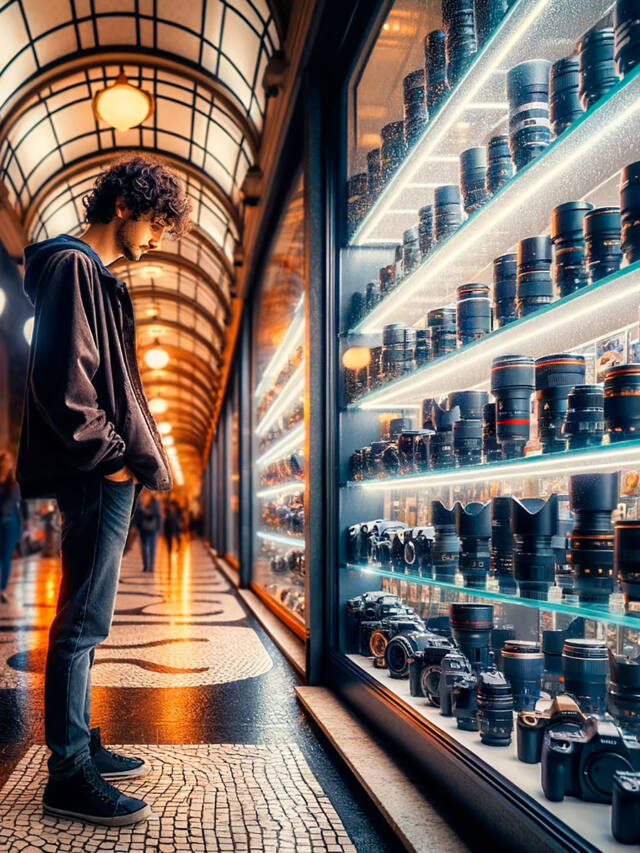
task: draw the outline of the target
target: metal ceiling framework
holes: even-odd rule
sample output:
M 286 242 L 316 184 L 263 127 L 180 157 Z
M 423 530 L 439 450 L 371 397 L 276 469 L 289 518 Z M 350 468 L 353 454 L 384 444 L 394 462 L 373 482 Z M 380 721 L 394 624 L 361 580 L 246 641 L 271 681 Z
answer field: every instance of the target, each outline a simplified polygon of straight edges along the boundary
M 31 243 L 62 233 L 79 234 L 84 229 L 82 199 L 103 167 L 122 151 L 141 150 L 158 154 L 181 175 L 192 204 L 194 227 L 189 234 L 174 242 L 164 241 L 161 249 L 137 264 L 119 260 L 112 269 L 126 283 L 134 305 L 140 370 L 148 397 L 163 396 L 168 410 L 157 419 L 169 421 L 187 485 L 198 486 L 214 412 L 234 294 L 234 253 L 242 238 L 243 209 L 240 189 L 247 170 L 256 162 L 264 120 L 265 97 L 261 82 L 269 57 L 281 47 L 279 30 L 267 0 L 193 0 L 179 5 L 169 0 L 10 0 L 0 3 L 0 31 L 3 35 L 3 52 L 0 61 L 0 188 Z M 94 116 L 91 102 L 97 92 L 112 84 L 123 69 L 132 84 L 151 93 L 155 110 L 143 124 L 127 132 L 116 131 Z M 169 365 L 161 370 L 148 368 L 143 355 L 158 342 L 170 355 Z

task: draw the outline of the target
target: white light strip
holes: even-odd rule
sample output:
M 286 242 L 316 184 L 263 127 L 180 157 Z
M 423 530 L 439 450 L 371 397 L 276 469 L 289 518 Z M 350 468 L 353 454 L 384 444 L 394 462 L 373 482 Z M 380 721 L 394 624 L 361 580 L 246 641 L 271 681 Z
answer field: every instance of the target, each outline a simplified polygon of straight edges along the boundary
M 551 475 L 555 476 L 580 470 L 594 471 L 609 468 L 615 468 L 627 465 L 638 465 L 640 461 L 640 440 L 621 444 L 604 445 L 596 449 L 590 448 L 583 450 L 529 457 L 517 461 L 505 462 L 451 469 L 414 476 L 396 477 L 370 481 L 349 482 L 349 488 L 359 487 L 369 491 L 402 490 L 444 486 L 464 486 L 498 479 L 502 480 L 533 476 Z
M 271 533 L 263 531 L 255 531 L 258 538 L 293 547 L 304 547 L 305 542 L 304 537 L 290 537 L 279 534 Z
M 296 449 L 302 445 L 304 441 L 304 421 L 287 432 L 279 439 L 261 456 L 256 461 L 256 466 L 261 467 L 282 457 L 292 450 Z
M 266 368 L 254 392 L 255 399 L 259 400 L 264 394 L 272 382 L 277 376 L 293 351 L 303 342 L 304 334 L 304 293 L 296 308 L 289 327 Z
M 285 483 L 261 489 L 256 492 L 256 497 L 261 498 L 276 497 L 281 495 L 292 494 L 304 491 L 305 487 L 304 481 L 290 481 Z
M 258 436 L 267 431 L 270 426 L 275 423 L 279 416 L 287 412 L 292 408 L 294 403 L 304 392 L 305 370 L 304 359 L 287 381 L 285 385 L 279 393 L 274 399 L 261 420 L 256 427 L 255 431 Z

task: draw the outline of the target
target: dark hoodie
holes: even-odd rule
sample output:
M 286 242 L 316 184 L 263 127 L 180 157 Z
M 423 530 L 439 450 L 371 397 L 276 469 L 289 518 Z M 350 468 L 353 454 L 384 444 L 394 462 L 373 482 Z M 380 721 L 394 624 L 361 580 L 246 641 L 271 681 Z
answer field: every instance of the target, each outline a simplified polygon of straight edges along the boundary
M 77 238 L 64 235 L 25 248 L 24 292 L 35 308 L 16 473 L 23 498 L 54 497 L 57 487 L 71 480 L 114 473 L 127 465 L 142 484 L 153 490 L 168 490 L 173 486 L 170 468 L 157 427 L 146 400 L 137 366 L 133 307 L 126 286 L 109 271 L 92 248 Z

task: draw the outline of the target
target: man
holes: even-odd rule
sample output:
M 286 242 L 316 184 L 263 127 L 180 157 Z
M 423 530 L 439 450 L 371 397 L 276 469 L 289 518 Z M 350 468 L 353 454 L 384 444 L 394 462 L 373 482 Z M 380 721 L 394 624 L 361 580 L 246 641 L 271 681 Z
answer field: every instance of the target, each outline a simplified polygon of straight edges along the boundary
M 106 267 L 119 257 L 135 262 L 158 245 L 166 229 L 175 237 L 188 229 L 190 206 L 179 179 L 164 164 L 142 155 L 118 161 L 99 176 L 84 202 L 88 226 L 80 238 L 63 235 L 26 248 L 24 291 L 35 307 L 17 470 L 23 498 L 55 497 L 63 518 L 62 547 L 62 578 L 56 614 L 50 629 L 45 679 L 45 738 L 51 753 L 48 763 L 49 778 L 43 797 L 44 812 L 112 826 L 134 823 L 151 815 L 148 804 L 126 796 L 106 780 L 143 775 L 148 769 L 143 759 L 121 756 L 101 746 L 99 729 L 90 729 L 90 677 L 95 645 L 105 640 L 111 627 L 121 559 L 130 522 L 141 488 L 168 490 L 173 486 L 170 466 L 144 393 L 137 364 L 133 308 L 127 289 Z

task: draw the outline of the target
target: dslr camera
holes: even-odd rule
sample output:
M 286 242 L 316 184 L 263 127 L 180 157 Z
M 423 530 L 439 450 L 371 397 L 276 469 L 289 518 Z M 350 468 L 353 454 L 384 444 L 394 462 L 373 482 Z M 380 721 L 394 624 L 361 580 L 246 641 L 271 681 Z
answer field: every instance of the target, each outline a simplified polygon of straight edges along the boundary
M 426 629 L 424 622 L 410 607 L 401 606 L 396 613 L 379 620 L 366 621 L 360 622 L 359 643 L 359 654 L 384 659 L 387 646 L 390 640 L 399 634 L 411 632 L 425 633 Z
M 404 606 L 399 596 L 389 593 L 381 591 L 372 591 L 363 593 L 357 597 L 347 600 L 346 605 L 347 612 L 357 621 L 381 619 L 388 615 L 392 612 L 396 612 L 396 608 Z
M 517 733 L 517 747 L 518 759 L 524 763 L 535 764 L 540 761 L 544 736 L 547 731 L 564 732 L 581 732 L 587 718 L 580 709 L 574 698 L 567 694 L 558 694 L 546 711 L 524 710 L 519 712 L 516 725 Z
M 469 662 L 462 652 L 454 648 L 445 655 L 440 664 L 441 672 L 439 683 L 439 699 L 440 713 L 444 716 L 453 717 L 453 692 L 455 687 L 466 678 L 472 677 L 472 670 Z
M 426 697 L 431 704 L 437 707 L 440 703 L 439 686 L 442 660 L 453 648 L 451 641 L 446 638 L 431 632 L 427 632 L 418 638 L 414 638 L 416 648 L 411 653 L 408 659 L 408 671 L 410 683 L 410 694 L 414 697 Z M 387 662 L 389 666 L 389 660 L 397 650 L 388 648 Z M 396 648 L 401 644 L 404 638 L 398 637 L 395 641 Z
M 374 521 L 364 522 L 353 525 L 347 529 L 347 561 L 353 563 L 359 563 L 366 562 L 369 557 L 369 542 L 372 530 L 374 526 L 384 523 L 382 518 Z

